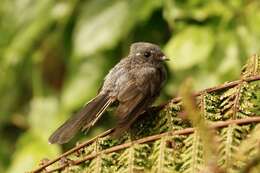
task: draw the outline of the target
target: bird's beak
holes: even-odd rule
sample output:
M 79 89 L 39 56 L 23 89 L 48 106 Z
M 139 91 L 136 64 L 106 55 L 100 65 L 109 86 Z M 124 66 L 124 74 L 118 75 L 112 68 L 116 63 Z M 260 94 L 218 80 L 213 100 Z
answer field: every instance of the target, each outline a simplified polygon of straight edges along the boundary
M 161 57 L 161 60 L 165 61 L 169 61 L 171 59 L 167 58 L 165 55 Z

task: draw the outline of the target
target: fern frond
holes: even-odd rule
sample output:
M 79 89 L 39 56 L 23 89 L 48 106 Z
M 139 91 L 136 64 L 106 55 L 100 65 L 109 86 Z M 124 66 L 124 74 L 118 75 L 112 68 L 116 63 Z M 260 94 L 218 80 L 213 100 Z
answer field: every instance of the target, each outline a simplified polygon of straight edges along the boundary
M 249 130 L 249 126 L 248 125 L 240 126 L 233 124 L 227 127 L 220 130 L 220 137 L 219 156 L 219 165 L 227 170 L 231 169 L 233 165 L 234 153 L 237 152 L 239 144 L 240 144 L 243 138 L 247 135 Z
M 151 167 L 151 172 L 154 173 L 161 172 L 166 173 L 170 173 L 175 172 L 176 164 L 174 161 L 174 151 L 176 155 L 177 154 L 176 150 L 178 150 L 176 146 L 175 149 L 176 149 L 175 151 L 172 145 L 171 145 L 174 139 L 170 140 L 172 139 L 168 136 L 165 136 L 153 143 L 153 150 L 150 158 L 152 166 Z
M 211 120 L 212 121 L 216 121 L 223 120 L 223 117 L 221 113 L 221 108 L 220 110 L 219 106 L 221 103 L 220 96 L 218 94 L 214 93 L 208 93 L 204 96 L 205 98 L 205 105 L 203 110 L 205 119 Z
M 102 154 L 99 154 L 98 156 L 93 159 L 92 159 L 88 168 L 88 173 L 90 173 L 94 172 L 94 171 L 98 173 L 102 172 Z M 97 139 L 94 143 L 94 147 L 93 145 L 94 151 L 92 152 L 97 153 L 100 151 L 99 139 Z
M 128 173 L 141 172 L 145 170 L 148 166 L 149 165 L 149 161 L 147 159 L 151 150 L 151 146 L 147 144 L 134 144 L 132 145 L 121 153 L 119 159 L 118 157 L 116 172 L 124 173 Z
M 255 128 L 251 131 L 252 132 L 248 134 L 246 139 L 242 141 L 242 142 L 238 148 L 238 149 L 234 154 L 234 158 L 233 163 L 237 163 L 234 166 L 234 170 L 238 171 L 243 169 L 244 168 L 245 168 L 247 163 L 260 155 L 260 140 L 259 136 L 260 132 L 260 124 L 259 124 L 254 127 Z
M 174 130 L 178 130 L 183 129 L 184 124 L 181 118 L 179 117 L 178 116 L 179 111 L 180 113 L 181 107 L 180 103 L 174 104 L 176 103 L 170 103 L 161 111 L 160 111 L 159 115 L 155 118 L 156 126 L 152 129 L 157 131 L 157 133 L 161 133 L 167 131 Z
M 254 81 L 256 82 L 251 82 L 250 85 L 247 90 L 246 93 L 245 97 L 243 98 L 244 102 L 241 105 L 241 111 L 245 114 L 249 116 L 251 116 L 260 115 L 260 105 L 259 107 L 260 99 L 260 82 L 258 81 Z
M 183 163 L 180 169 L 180 172 L 185 173 L 191 173 L 198 172 L 202 166 L 204 162 L 203 155 L 203 151 L 201 139 L 200 140 L 199 134 L 196 130 L 195 132 L 187 137 L 188 138 L 184 140 L 185 147 L 183 149 L 181 156 L 182 163 Z
M 245 66 L 242 68 L 241 77 L 244 78 L 257 75 L 260 75 L 260 57 L 257 55 L 253 55 L 253 56 L 249 58 Z

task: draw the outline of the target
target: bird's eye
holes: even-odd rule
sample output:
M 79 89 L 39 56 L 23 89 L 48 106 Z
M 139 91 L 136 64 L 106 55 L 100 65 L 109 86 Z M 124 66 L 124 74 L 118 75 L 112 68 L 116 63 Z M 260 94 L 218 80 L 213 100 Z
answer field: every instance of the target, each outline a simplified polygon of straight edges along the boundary
M 149 52 L 145 52 L 144 55 L 146 58 L 150 57 L 151 55 L 151 53 Z

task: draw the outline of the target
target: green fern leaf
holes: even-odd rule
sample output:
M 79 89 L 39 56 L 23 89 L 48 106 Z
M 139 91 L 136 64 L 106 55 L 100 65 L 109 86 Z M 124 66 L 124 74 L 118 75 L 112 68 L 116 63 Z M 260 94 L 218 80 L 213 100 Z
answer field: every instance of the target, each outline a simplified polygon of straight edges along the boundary
M 199 134 L 196 130 L 195 132 L 187 137 L 184 141 L 185 146 L 184 147 L 182 152 L 181 157 L 183 163 L 180 169 L 180 172 L 183 173 L 190 173 L 199 172 L 199 171 L 202 166 L 204 162 L 203 157 L 203 151 L 201 139 L 200 140 Z

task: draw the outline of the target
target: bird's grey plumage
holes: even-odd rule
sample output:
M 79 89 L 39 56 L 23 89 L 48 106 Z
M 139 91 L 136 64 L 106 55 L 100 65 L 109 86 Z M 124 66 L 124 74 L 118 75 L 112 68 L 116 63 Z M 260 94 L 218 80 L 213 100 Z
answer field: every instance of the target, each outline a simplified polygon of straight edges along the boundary
M 50 143 L 63 143 L 67 142 L 82 128 L 89 128 L 101 115 L 108 106 L 115 101 L 120 102 L 116 110 L 117 121 L 117 125 L 115 129 L 114 136 L 117 136 L 129 128 L 136 118 L 151 105 L 159 94 L 166 77 L 166 71 L 163 63 L 164 59 L 164 55 L 158 46 L 154 44 L 143 42 L 139 42 L 131 45 L 131 48 L 128 56 L 120 61 L 108 74 L 105 78 L 101 89 L 98 95 L 92 100 L 77 114 L 68 120 L 59 128 L 55 131 L 49 139 Z

